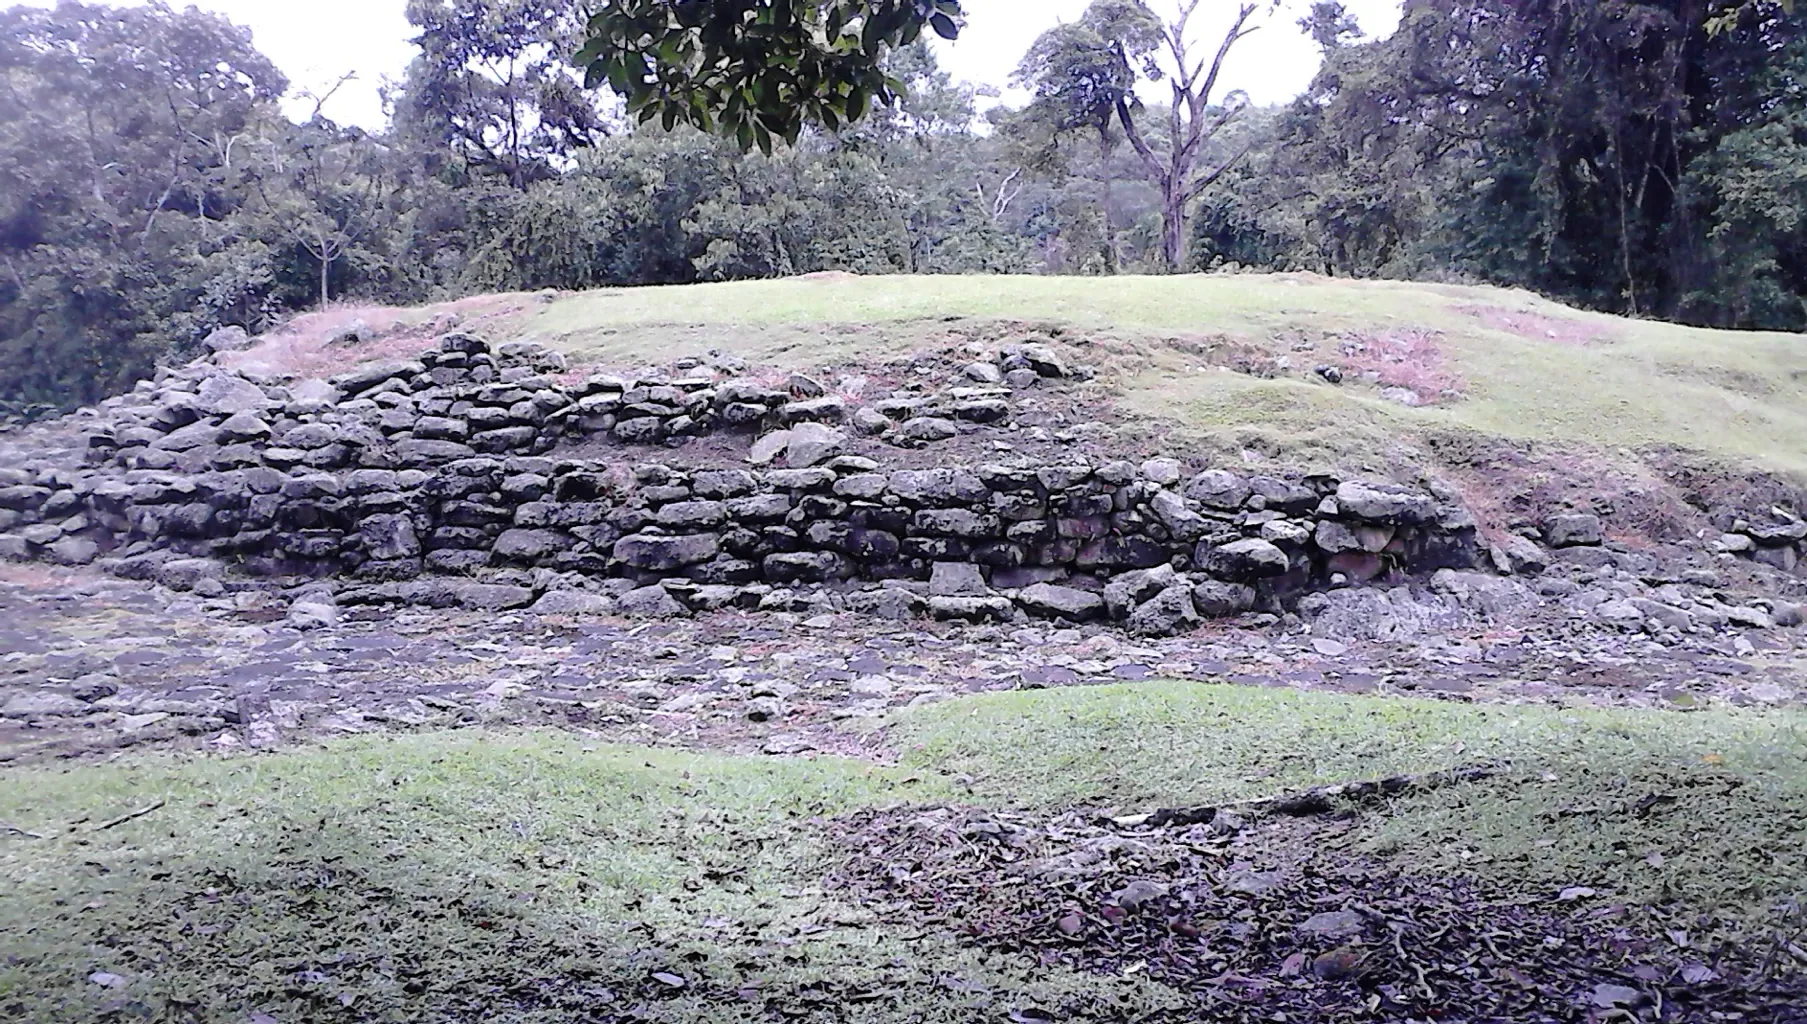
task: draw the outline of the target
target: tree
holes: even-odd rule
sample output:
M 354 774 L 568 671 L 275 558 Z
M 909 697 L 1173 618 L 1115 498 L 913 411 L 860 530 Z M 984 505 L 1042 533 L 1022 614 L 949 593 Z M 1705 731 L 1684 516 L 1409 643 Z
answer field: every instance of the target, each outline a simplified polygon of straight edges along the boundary
M 263 145 L 264 168 L 255 175 L 258 192 L 273 219 L 318 266 L 318 298 L 323 310 L 330 303 L 332 269 L 342 261 L 365 252 L 360 246 L 377 232 L 394 185 L 383 147 L 359 129 L 341 127 L 317 115 L 306 124 L 293 125 Z
M 585 90 L 569 59 L 582 30 L 572 4 L 550 0 L 409 0 L 406 10 L 409 21 L 421 31 L 414 41 L 421 51 L 410 67 L 396 103 L 397 127 L 414 142 L 422 157 L 442 159 L 448 153 L 476 175 L 500 177 L 517 190 L 555 176 L 576 151 L 593 145 L 608 132 L 608 120 Z
M 288 85 L 275 67 L 251 46 L 248 32 L 193 8 L 178 13 L 161 3 L 130 9 L 65 2 L 50 10 L 19 7 L 0 13 L 0 204 L 0 366 L 0 397 L 63 402 L 90 400 L 144 372 L 168 348 L 193 343 L 228 317 L 255 317 L 273 285 L 268 249 L 254 227 L 236 222 L 247 199 L 240 175 L 250 136 L 281 117 L 275 104 Z
M 1793 326 L 1804 320 L 1792 220 L 1800 137 L 1792 101 L 1807 84 L 1790 56 L 1807 35 L 1807 11 L 1789 14 L 1776 4 L 1718 34 L 1706 30 L 1700 0 L 1411 0 L 1397 34 L 1380 41 L 1345 46 L 1334 9 L 1315 21 L 1337 40 L 1311 90 L 1287 111 L 1271 175 L 1291 179 L 1317 259 L 1334 272 L 1399 276 L 1456 273 L 1526 288 L 1596 308 L 1726 325 Z
M 1175 20 L 1163 23 L 1139 0 L 1099 0 L 1093 7 L 1103 7 L 1102 22 L 1121 27 L 1114 35 L 1118 55 L 1126 66 L 1139 66 L 1150 80 L 1166 79 L 1173 97 L 1165 116 L 1166 153 L 1157 154 L 1141 127 L 1128 97 L 1119 97 L 1116 107 L 1124 133 L 1162 195 L 1162 250 L 1167 270 L 1177 273 L 1185 264 L 1187 210 L 1192 203 L 1238 161 L 1240 153 L 1212 160 L 1207 145 L 1248 106 L 1246 93 L 1234 90 L 1213 104 L 1223 65 L 1237 43 L 1260 26 L 1249 24 L 1260 8 L 1259 2 L 1241 2 L 1213 57 L 1194 60 L 1191 28 L 1201 0 L 1181 0 Z
M 1158 24 L 1141 18 L 1119 18 L 1117 5 L 1093 4 L 1078 22 L 1060 25 L 1040 35 L 1014 72 L 1016 80 L 1034 93 L 1037 110 L 1030 115 L 1044 117 L 1052 129 L 1048 139 L 1056 144 L 1062 134 L 1080 129 L 1097 134 L 1105 260 L 1109 271 L 1114 272 L 1119 261 L 1113 234 L 1112 156 L 1121 137 L 1113 128 L 1120 104 L 1127 104 L 1133 112 L 1141 107 L 1134 91 L 1138 76 L 1125 57 L 1128 51 L 1145 51 L 1158 43 Z
M 888 104 L 896 99 L 897 83 L 884 74 L 883 63 L 889 51 L 915 42 L 927 27 L 949 40 L 958 36 L 961 0 L 604 0 L 586 25 L 587 39 L 576 58 L 592 88 L 607 84 L 626 99 L 628 111 L 643 123 L 659 119 L 667 130 L 680 122 L 735 137 L 745 152 L 756 145 L 769 155 L 777 138 L 794 144 L 806 125 L 819 125 L 831 131 L 860 119 L 875 103 Z

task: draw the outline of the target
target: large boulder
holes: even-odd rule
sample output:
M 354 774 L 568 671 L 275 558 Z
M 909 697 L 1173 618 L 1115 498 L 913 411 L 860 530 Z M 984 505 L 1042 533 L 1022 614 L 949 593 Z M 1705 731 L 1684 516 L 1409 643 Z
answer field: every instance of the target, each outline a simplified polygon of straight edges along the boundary
M 235 413 L 227 417 L 219 426 L 215 439 L 217 443 L 226 445 L 267 439 L 271 434 L 271 427 L 256 413 L 248 410 Z
M 916 504 L 944 505 L 981 503 L 988 500 L 990 492 L 978 475 L 965 470 L 943 468 L 927 470 L 906 470 L 893 473 L 890 478 L 890 492 L 905 501 Z
M 654 585 L 635 589 L 622 595 L 617 602 L 619 614 L 631 617 L 656 618 L 666 618 L 687 615 L 690 611 L 661 586 Z
M 1234 582 L 1251 582 L 1285 575 L 1290 567 L 1290 561 L 1286 553 L 1273 543 L 1257 538 L 1250 538 L 1211 548 L 1198 560 L 1210 575 Z
M 1437 510 L 1436 502 L 1430 495 L 1400 487 L 1386 487 L 1350 481 L 1341 483 L 1336 491 L 1335 500 L 1339 512 L 1344 516 L 1371 522 L 1401 525 L 1414 525 L 1434 520 Z
M 1001 596 L 935 596 L 928 599 L 928 610 L 931 617 L 942 621 L 987 622 L 1008 622 L 1015 616 L 1015 607 L 1009 599 Z
M 1543 604 L 1539 597 L 1526 586 L 1516 580 L 1477 572 L 1467 572 L 1445 569 L 1436 572 L 1432 579 L 1432 591 L 1450 596 L 1465 610 L 1486 621 L 1504 622 L 1518 615 L 1536 610 Z
M 1314 635 L 1339 640 L 1364 640 L 1386 642 L 1414 639 L 1429 634 L 1440 633 L 1471 625 L 1472 621 L 1452 598 L 1416 593 L 1407 587 L 1387 588 L 1351 587 L 1308 596 L 1300 601 L 1299 611 L 1311 621 Z
M 1553 515 L 1547 519 L 1544 525 L 1545 540 L 1555 549 L 1601 545 L 1604 540 L 1603 524 L 1599 516 L 1590 513 Z
M 845 556 L 826 552 L 787 552 L 769 555 L 762 562 L 762 572 L 767 581 L 777 583 L 793 583 L 797 582 L 816 583 L 851 577 L 854 573 L 854 566 Z
M 309 587 L 295 598 L 285 617 L 284 625 L 290 628 L 305 631 L 332 628 L 339 623 L 339 611 L 332 590 L 325 586 Z
M 407 380 L 422 373 L 426 370 L 422 363 L 410 361 L 393 361 L 367 365 L 334 378 L 331 383 L 340 391 L 347 395 L 354 396 L 392 380 Z
M 502 533 L 497 539 L 492 550 L 497 557 L 503 560 L 526 563 L 536 563 L 569 549 L 572 543 L 566 536 L 556 531 L 543 529 L 511 529 Z
M 573 590 L 556 590 L 546 593 L 528 609 L 535 614 L 550 615 L 599 616 L 613 614 L 616 609 L 616 601 L 608 596 Z
M 241 351 L 252 346 L 253 342 L 245 328 L 235 325 L 229 325 L 215 329 L 201 342 L 208 351 L 217 354 Z
M 228 417 L 238 413 L 262 411 L 276 405 L 262 389 L 241 377 L 229 374 L 218 374 L 202 381 L 198 389 L 197 404 L 207 414 L 218 417 Z
M 534 591 L 529 588 L 499 584 L 467 583 L 455 587 L 454 594 L 458 605 L 466 609 L 478 611 L 496 611 L 526 607 L 534 601 Z
M 1150 569 L 1136 570 L 1120 574 L 1109 582 L 1104 589 L 1104 602 L 1111 617 L 1117 619 L 1126 618 L 1134 608 L 1179 582 L 1179 574 L 1169 565 L 1161 565 Z
M 1076 622 L 1087 622 L 1104 615 L 1104 600 L 1100 595 L 1079 589 L 1046 583 L 1038 583 L 1024 589 L 1018 594 L 1018 601 L 1030 614 Z
M 1191 588 L 1181 583 L 1164 589 L 1152 599 L 1137 606 L 1128 619 L 1131 632 L 1149 636 L 1171 636 L 1188 630 L 1198 625 L 1200 618 L 1195 606 Z
M 1790 517 L 1785 519 L 1772 517 L 1761 522 L 1746 524 L 1741 531 L 1758 544 L 1767 547 L 1777 547 L 1786 546 L 1807 538 L 1807 521 Z
M 1049 346 L 1036 343 L 1028 343 L 1009 347 L 1004 351 L 1001 365 L 1003 370 L 1027 369 L 1033 371 L 1040 377 L 1056 379 L 1068 377 L 1071 372 L 1063 358 Z
M 720 552 L 720 538 L 713 533 L 683 535 L 639 534 L 624 537 L 614 544 L 613 553 L 616 559 L 638 569 L 655 572 L 669 571 L 708 561 Z
M 1256 606 L 1257 594 L 1252 586 L 1215 580 L 1206 580 L 1193 588 L 1193 598 L 1195 606 L 1202 616 L 1214 618 L 1233 617 L 1250 611 Z
M 1163 490 L 1156 493 L 1149 503 L 1150 511 L 1175 538 L 1188 543 L 1196 541 L 1210 529 L 1207 520 L 1200 514 L 1191 510 L 1181 496 L 1171 491 Z
M 1227 510 L 1239 508 L 1249 498 L 1251 491 L 1248 481 L 1233 473 L 1223 470 L 1208 470 L 1199 474 L 1187 483 L 1184 490 L 1185 497 L 1196 500 L 1209 507 Z
M 959 427 L 955 421 L 940 417 L 922 416 L 906 420 L 899 428 L 901 435 L 904 439 L 921 443 L 932 443 L 950 439 L 959 435 Z
M 935 596 L 976 596 L 989 595 L 991 590 L 981 572 L 980 567 L 969 562 L 938 562 L 933 565 L 930 583 L 930 595 Z
M 410 516 L 397 514 L 381 514 L 364 517 L 359 524 L 359 534 L 363 542 L 365 552 L 373 559 L 383 561 L 417 558 L 421 553 L 421 545 Z
M 721 525 L 728 516 L 723 502 L 712 500 L 676 501 L 661 507 L 655 515 L 656 522 L 668 527 L 685 529 L 706 528 Z
M 1547 553 L 1533 541 L 1528 538 L 1516 535 L 1509 535 L 1499 544 L 1497 560 L 1504 571 L 1520 575 L 1537 575 L 1548 569 L 1549 561 Z
M 841 431 L 816 422 L 802 422 L 788 430 L 789 438 L 785 450 L 785 461 L 788 466 L 799 468 L 815 466 L 842 453 L 847 442 L 847 435 Z

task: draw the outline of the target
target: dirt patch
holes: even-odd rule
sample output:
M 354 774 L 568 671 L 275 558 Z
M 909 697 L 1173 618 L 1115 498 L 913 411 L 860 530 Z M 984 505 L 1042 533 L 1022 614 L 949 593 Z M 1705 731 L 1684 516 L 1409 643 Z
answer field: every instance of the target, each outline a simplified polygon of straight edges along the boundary
M 1625 907 L 1598 904 L 1592 892 L 1518 893 L 1497 891 L 1459 878 L 1424 878 L 1346 851 L 1353 825 L 1345 821 L 1274 822 L 1131 832 L 1098 827 L 1078 815 L 1047 821 L 974 809 L 863 812 L 844 821 L 839 841 L 852 851 L 832 883 L 988 947 L 1108 976 L 1137 972 L 1197 997 L 1204 1020 L 1223 1021 L 1571 1020 L 1796 1022 L 1807 1019 L 1807 986 L 1800 977 L 1768 977 L 1758 967 L 1762 956 L 1726 949 L 1709 955 L 1679 948 L 1674 937 L 1654 939 L 1629 923 Z
M 1467 380 L 1445 359 L 1439 333 L 1423 329 L 1407 328 L 1372 332 L 1358 331 L 1345 334 L 1339 344 L 1345 374 L 1364 379 L 1383 388 L 1408 393 L 1395 396 L 1409 405 L 1437 405 L 1461 399 L 1468 388 Z
M 1530 340 L 1578 347 L 1605 344 L 1618 340 L 1618 331 L 1598 325 L 1526 311 L 1507 310 L 1491 306 L 1464 306 L 1456 310 L 1477 319 L 1485 328 L 1511 334 Z
M 368 361 L 410 359 L 433 347 L 439 335 L 456 328 L 480 333 L 506 333 L 511 321 L 544 300 L 550 293 L 514 293 L 479 296 L 418 308 L 398 308 L 364 305 L 343 305 L 319 312 L 302 314 L 258 338 L 256 344 L 245 351 L 224 356 L 219 362 L 230 369 L 277 376 L 326 378 Z M 358 327 L 358 341 L 340 340 L 346 331 Z
M 1638 459 L 1560 446 L 1486 438 L 1466 433 L 1430 437 L 1430 448 L 1458 484 L 1467 505 L 1491 535 L 1503 531 L 1536 533 L 1550 514 L 1585 511 L 1603 516 L 1614 538 L 1637 547 L 1692 542 L 1708 524 L 1663 467 Z M 1720 471 L 1726 480 L 1740 477 L 1737 472 Z

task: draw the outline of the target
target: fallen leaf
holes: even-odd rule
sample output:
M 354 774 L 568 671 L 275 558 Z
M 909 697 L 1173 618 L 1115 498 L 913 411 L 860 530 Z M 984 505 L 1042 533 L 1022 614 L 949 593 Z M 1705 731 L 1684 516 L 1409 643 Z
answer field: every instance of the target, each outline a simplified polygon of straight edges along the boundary
M 1644 995 L 1640 990 L 1626 986 L 1607 983 L 1603 983 L 1595 986 L 1591 995 L 1591 1001 L 1597 1008 L 1610 1009 L 1622 1006 L 1631 1007 L 1638 1005 L 1644 1000 Z
M 1698 985 L 1713 981 L 1719 977 L 1716 971 L 1702 964 L 1689 964 L 1682 969 L 1681 974 L 1683 981 L 1689 984 Z
M 1079 934 L 1083 929 L 1083 921 L 1077 913 L 1069 913 L 1058 920 L 1056 927 L 1063 935 L 1072 936 Z
M 1286 958 L 1280 969 L 1280 977 L 1293 977 L 1299 975 L 1303 970 L 1308 958 L 1305 953 L 1294 953 Z
M 1683 948 L 1688 948 L 1691 944 L 1691 938 L 1689 934 L 1686 930 L 1678 929 L 1671 929 L 1666 932 L 1667 937 L 1678 947 Z
M 1323 980 L 1332 981 L 1346 980 L 1356 975 L 1363 960 L 1363 955 L 1358 951 L 1347 947 L 1343 947 L 1320 955 L 1313 960 L 1313 974 Z
M 1136 880 L 1114 893 L 1112 898 L 1126 910 L 1134 910 L 1144 903 L 1167 896 L 1168 887 L 1159 883 L 1143 880 Z
M 681 976 L 667 972 L 655 972 L 651 974 L 651 979 L 668 988 L 675 990 L 684 988 L 687 983 Z

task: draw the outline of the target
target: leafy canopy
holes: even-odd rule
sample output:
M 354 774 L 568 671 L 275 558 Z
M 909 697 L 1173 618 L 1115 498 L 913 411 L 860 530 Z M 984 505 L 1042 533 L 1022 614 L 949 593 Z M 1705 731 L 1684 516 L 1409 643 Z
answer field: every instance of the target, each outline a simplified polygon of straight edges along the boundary
M 735 137 L 744 151 L 756 145 L 769 155 L 775 138 L 794 143 L 806 123 L 833 129 L 862 118 L 874 103 L 892 104 L 900 86 L 883 71 L 886 52 L 918 41 L 926 26 L 947 40 L 958 36 L 962 15 L 961 0 L 605 0 L 587 24 L 586 42 L 575 58 L 592 89 L 606 83 L 625 98 L 628 111 L 643 123 L 659 118 L 666 130 L 683 123 Z

